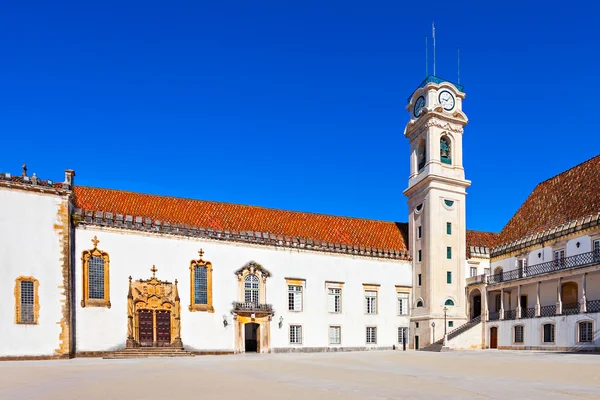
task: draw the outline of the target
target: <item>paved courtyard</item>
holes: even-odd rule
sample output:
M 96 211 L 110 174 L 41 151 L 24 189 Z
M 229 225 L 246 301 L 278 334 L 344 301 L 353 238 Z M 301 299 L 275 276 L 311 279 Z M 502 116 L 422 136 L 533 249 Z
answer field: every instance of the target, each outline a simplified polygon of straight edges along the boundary
M 600 399 L 600 355 L 494 351 L 435 353 L 389 351 L 385 352 L 359 352 L 353 353 L 210 356 L 190 358 L 130 360 L 77 359 L 65 361 L 0 362 L 0 399 L 89 400 L 126 399 L 258 399 L 262 400 L 301 399 L 486 399 Z

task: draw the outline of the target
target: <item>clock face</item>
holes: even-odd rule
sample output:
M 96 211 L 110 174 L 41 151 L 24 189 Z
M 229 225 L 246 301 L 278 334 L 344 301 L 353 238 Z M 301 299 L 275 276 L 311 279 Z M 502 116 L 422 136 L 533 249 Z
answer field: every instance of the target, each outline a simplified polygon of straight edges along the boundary
M 423 96 L 420 96 L 416 101 L 413 111 L 414 116 L 418 118 L 419 117 L 421 113 L 421 109 L 423 108 L 425 104 L 425 100 Z
M 439 98 L 438 96 L 439 103 L 443 106 L 444 110 L 449 111 L 453 109 L 455 105 L 455 99 L 453 95 L 448 91 L 444 90 L 439 93 Z

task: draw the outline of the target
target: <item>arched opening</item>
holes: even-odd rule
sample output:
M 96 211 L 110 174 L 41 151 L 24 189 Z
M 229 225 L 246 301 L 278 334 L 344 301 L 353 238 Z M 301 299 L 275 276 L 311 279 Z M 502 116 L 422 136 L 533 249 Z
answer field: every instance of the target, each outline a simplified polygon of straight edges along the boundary
M 496 267 L 494 270 L 494 274 L 492 278 L 492 282 L 502 282 L 503 280 L 503 268 L 499 267 Z
M 259 352 L 259 348 L 258 341 L 260 325 L 256 323 L 246 323 L 244 326 L 245 350 L 245 352 Z
M 424 139 L 419 142 L 419 144 L 417 150 L 417 154 L 418 170 L 419 170 L 423 169 L 426 163 L 426 140 Z
M 444 304 L 446 306 L 454 306 L 455 304 L 453 300 L 451 299 L 447 299 Z
M 417 307 L 423 307 L 423 302 L 422 300 L 418 300 L 416 306 Z
M 482 298 L 481 293 L 479 289 L 476 289 L 471 292 L 469 297 L 470 313 L 470 318 L 473 319 L 479 317 L 481 314 L 481 302 Z
M 565 314 L 574 314 L 578 313 L 579 309 L 578 292 L 578 286 L 576 282 L 567 282 L 562 284 L 561 291 L 561 297 L 563 312 Z
M 445 135 L 441 137 L 440 142 L 440 159 L 442 163 L 448 164 L 452 164 L 451 143 L 450 138 L 449 140 L 448 136 Z
M 254 274 L 248 274 L 244 279 L 244 301 L 248 303 L 259 304 L 259 278 Z

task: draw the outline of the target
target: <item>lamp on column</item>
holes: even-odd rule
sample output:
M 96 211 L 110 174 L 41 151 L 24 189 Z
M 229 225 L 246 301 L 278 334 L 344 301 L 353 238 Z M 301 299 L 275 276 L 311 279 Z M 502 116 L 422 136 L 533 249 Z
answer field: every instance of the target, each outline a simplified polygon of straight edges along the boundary
M 433 341 L 432 341 L 434 344 L 435 340 L 435 322 L 432 322 L 431 325 L 433 329 Z
M 444 312 L 444 337 L 446 336 L 447 330 L 447 314 L 448 308 L 446 307 L 445 306 L 443 310 Z
M 283 316 L 280 316 L 279 321 L 279 328 L 281 329 L 283 325 Z
M 221 316 L 223 317 L 223 326 L 226 327 L 228 326 L 227 316 L 225 315 Z

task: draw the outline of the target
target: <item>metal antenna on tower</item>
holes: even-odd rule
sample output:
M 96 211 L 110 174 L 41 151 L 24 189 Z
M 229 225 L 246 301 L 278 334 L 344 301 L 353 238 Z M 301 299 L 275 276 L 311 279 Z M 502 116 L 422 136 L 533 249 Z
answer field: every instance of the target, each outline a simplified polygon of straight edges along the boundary
M 433 46 L 433 75 L 436 76 L 436 46 L 435 33 L 435 29 L 434 22 L 432 22 L 432 28 Z
M 429 37 L 425 36 L 425 54 L 426 72 L 426 78 L 428 75 L 428 38 Z
M 456 83 L 460 84 L 460 49 L 459 47 L 457 51 L 458 55 L 458 82 Z

